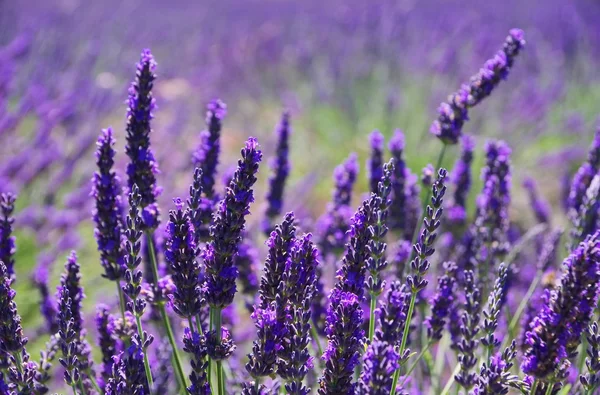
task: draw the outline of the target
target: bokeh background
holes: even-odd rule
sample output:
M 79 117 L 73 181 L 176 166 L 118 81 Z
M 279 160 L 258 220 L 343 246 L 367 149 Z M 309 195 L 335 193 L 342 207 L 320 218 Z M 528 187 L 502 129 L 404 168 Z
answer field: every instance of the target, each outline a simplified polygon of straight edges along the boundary
M 163 214 L 172 206 L 171 197 L 185 196 L 191 177 L 191 156 L 204 126 L 205 104 L 218 96 L 229 105 L 222 138 L 221 175 L 234 165 L 245 137 L 257 136 L 267 159 L 274 154 L 273 130 L 283 109 L 290 109 L 294 131 L 291 143 L 292 174 L 286 194 L 285 210 L 297 210 L 310 228 L 310 220 L 323 213 L 332 188 L 331 170 L 351 152 L 359 154 L 361 170 L 355 204 L 367 189 L 368 133 L 377 128 L 388 138 L 399 127 L 407 137 L 406 159 L 415 172 L 435 159 L 441 144 L 427 132 L 439 104 L 498 50 L 511 27 L 523 28 L 528 45 L 517 60 L 508 80 L 472 112 L 464 131 L 477 137 L 475 172 L 481 167 L 485 139 L 492 137 L 507 140 L 513 149 L 514 178 L 513 221 L 533 221 L 521 183 L 528 175 L 535 178 L 544 196 L 552 203 L 556 224 L 565 221 L 561 206 L 565 183 L 583 159 L 596 127 L 600 95 L 598 64 L 600 53 L 600 1 L 510 0 L 499 2 L 467 0 L 302 0 L 240 0 L 202 1 L 114 0 L 94 1 L 72 0 L 0 0 L 0 190 L 17 192 L 17 304 L 32 340 L 29 350 L 35 354 L 45 339 L 36 340 L 35 327 L 41 324 L 38 291 L 31 285 L 38 267 L 49 268 L 52 293 L 67 254 L 72 248 L 79 252 L 90 315 L 96 301 L 112 302 L 112 285 L 101 279 L 91 220 L 90 179 L 95 169 L 94 146 L 101 129 L 112 125 L 119 147 L 118 168 L 122 175 L 126 160 L 123 150 L 127 91 L 142 49 L 150 47 L 158 62 L 155 96 L 158 103 L 152 140 L 159 164 Z M 265 160 L 259 179 L 251 224 L 259 223 L 268 172 Z M 444 165 L 450 166 L 458 154 L 456 147 L 447 153 Z

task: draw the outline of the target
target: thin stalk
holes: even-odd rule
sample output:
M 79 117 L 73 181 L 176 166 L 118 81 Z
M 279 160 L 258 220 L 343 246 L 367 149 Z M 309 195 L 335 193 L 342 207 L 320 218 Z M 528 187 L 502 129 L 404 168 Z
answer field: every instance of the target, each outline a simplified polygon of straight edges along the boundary
M 258 394 L 259 393 L 260 383 L 260 377 L 256 377 L 255 380 L 254 388 L 256 393 Z
M 223 371 L 222 361 L 220 360 L 216 362 L 217 370 L 218 390 L 218 394 L 221 395 L 225 395 L 225 387 Z
M 185 376 L 181 362 L 176 341 L 168 318 L 165 306 L 162 303 L 158 305 L 166 332 L 173 352 L 173 357 L 175 364 L 177 380 L 180 388 L 187 388 L 187 385 Z
M 196 320 L 196 327 L 198 331 L 199 334 L 202 334 L 202 329 L 200 316 L 199 314 L 195 316 Z
M 186 381 L 178 351 L 177 345 L 166 310 L 164 303 L 159 303 L 158 307 L 160 311 L 163 324 L 170 342 L 173 353 L 173 357 L 175 364 L 178 382 L 181 388 L 187 388 Z M 159 277 L 158 272 L 158 268 L 154 243 L 151 231 L 145 232 L 146 240 L 150 258 L 151 267 L 155 284 L 158 284 Z
M 88 368 L 87 371 L 87 375 L 92 385 L 98 394 L 102 394 L 102 392 L 99 386 L 98 385 L 93 373 L 91 369 Z
M 208 374 L 209 382 L 211 389 L 211 391 L 214 391 L 215 387 L 213 381 L 212 372 L 213 374 L 213 362 L 211 358 L 209 356 L 208 361 Z M 213 327 L 213 320 L 214 312 L 212 308 L 210 308 L 209 313 L 209 329 L 210 331 Z
M 550 383 L 547 388 L 545 394 L 546 395 L 550 395 L 552 394 L 553 386 L 554 388 L 554 383 Z
M 117 280 L 116 283 L 118 291 L 119 300 L 119 304 L 121 312 L 123 323 L 125 326 L 125 315 L 126 307 L 125 300 L 122 288 L 120 282 L 120 280 Z
M 522 314 L 542 278 L 543 274 L 540 270 L 536 275 L 524 297 L 521 301 L 517 309 L 510 322 L 508 330 L 509 333 L 514 333 L 514 331 L 519 322 L 521 314 Z M 502 349 L 504 349 L 507 341 L 506 338 L 502 345 Z
M 460 371 L 461 365 L 457 364 L 454 369 L 449 379 L 441 393 L 441 395 L 448 395 L 449 392 L 453 385 L 455 381 L 455 375 Z
M 416 290 L 411 290 L 411 298 L 409 308 L 404 326 L 402 340 L 399 351 L 399 355 L 402 356 L 406 347 L 407 340 L 410 327 L 410 324 L 414 310 L 416 298 L 417 293 Z M 395 385 L 398 381 L 400 373 L 400 369 L 396 369 L 394 373 L 393 380 L 393 384 L 389 395 L 395 395 L 396 391 Z
M 222 324 L 222 314 L 221 316 L 222 309 L 218 308 L 214 308 L 211 306 L 212 323 L 211 330 L 214 330 L 215 332 L 217 343 L 220 343 L 222 339 L 222 332 L 221 328 Z M 225 390 L 223 372 L 222 361 L 218 360 L 220 361 L 216 361 L 217 386 L 218 390 L 218 395 L 225 395 Z
M 424 348 L 422 350 L 405 374 L 403 379 L 401 383 L 399 384 L 403 385 L 405 381 L 412 372 L 416 367 L 421 359 L 425 354 L 433 343 L 432 342 L 428 342 Z
M 80 379 L 78 382 L 79 387 L 82 395 L 85 395 L 85 388 L 84 388 L 82 380 Z
M 373 339 L 375 330 L 375 312 L 377 301 L 377 296 L 374 292 L 370 292 L 370 310 L 369 329 L 369 333 L 368 333 L 370 343 Z
M 316 344 L 319 355 L 319 358 L 323 353 L 323 352 L 316 327 L 313 325 L 311 325 L 311 334 Z
M 144 366 L 145 372 L 147 379 L 147 381 L 149 388 L 153 388 L 153 380 L 151 371 L 147 354 L 147 350 L 143 350 L 144 360 Z M 142 324 L 140 316 L 136 314 L 135 317 L 137 326 L 137 330 L 139 338 L 142 343 L 144 338 L 143 333 Z
M 188 325 L 192 335 L 194 334 L 194 327 L 192 317 L 188 317 Z
M 535 379 L 532 385 L 530 390 L 530 394 L 535 395 L 535 394 L 537 390 L 538 385 L 538 381 L 539 380 Z

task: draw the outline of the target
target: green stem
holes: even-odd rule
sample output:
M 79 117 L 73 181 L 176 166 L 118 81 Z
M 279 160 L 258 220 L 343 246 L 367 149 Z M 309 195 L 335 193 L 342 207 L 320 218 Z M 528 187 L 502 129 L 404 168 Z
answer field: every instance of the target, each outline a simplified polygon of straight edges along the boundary
M 117 278 L 116 283 L 118 291 L 120 309 L 123 322 L 124 326 L 126 321 L 125 315 L 126 307 L 125 300 L 122 288 L 120 282 Z
M 535 395 L 535 394 L 537 390 L 538 385 L 538 381 L 539 380 L 535 379 L 531 387 L 530 392 L 531 395 Z
M 216 362 L 217 372 L 218 390 L 218 394 L 221 395 L 225 395 L 225 387 L 223 371 L 222 361 L 220 360 Z
M 549 384 L 546 390 L 545 395 L 550 395 L 552 394 L 553 386 L 554 388 L 554 383 L 549 383 Z
M 543 275 L 542 271 L 538 271 L 535 278 L 531 283 L 529 288 L 520 303 L 518 307 L 509 324 L 508 333 L 514 333 L 516 327 L 520 321 L 520 317 L 527 305 L 539 283 Z M 502 350 L 506 347 L 507 340 L 505 339 L 502 346 Z
M 406 347 L 410 326 L 410 324 L 414 310 L 417 292 L 413 289 L 411 292 L 411 298 L 409 308 L 406 319 L 403 331 L 402 340 L 399 351 L 399 355 L 402 356 Z M 395 370 L 393 378 L 393 384 L 389 395 L 395 395 L 396 391 L 395 385 L 398 381 L 400 372 L 399 368 Z
M 148 385 L 151 390 L 153 387 L 153 380 L 151 371 L 147 354 L 147 350 L 143 349 L 144 361 L 144 367 Z M 137 326 L 137 330 L 139 338 L 142 343 L 144 340 L 142 325 L 140 316 L 136 314 L 135 317 Z
M 318 354 L 319 359 L 320 357 L 323 353 L 323 352 L 320 341 L 318 331 L 317 333 L 317 328 L 313 325 L 311 325 L 311 335 L 313 336 L 313 340 L 315 341 L 319 355 Z
M 202 329 L 201 321 L 199 313 L 195 318 L 196 318 L 196 327 L 199 334 L 203 334 Z
M 260 377 L 256 377 L 255 379 L 255 383 L 254 385 L 255 391 L 258 395 L 259 391 L 260 385 Z
M 84 388 L 82 380 L 80 379 L 78 382 L 79 387 L 82 395 L 85 395 L 86 391 L 85 393 L 85 388 Z
M 211 358 L 208 358 L 208 374 L 209 384 L 211 388 L 211 391 L 214 392 L 215 388 L 212 375 L 213 371 L 213 362 Z M 214 312 L 212 308 L 210 308 L 209 313 L 209 330 L 212 330 L 213 326 L 214 316 Z
M 186 381 L 181 362 L 178 352 L 178 348 L 176 342 L 166 310 L 164 303 L 159 303 L 158 305 L 163 323 L 165 329 L 170 342 L 173 354 L 173 358 L 175 362 L 176 373 L 178 382 L 181 388 L 187 388 Z M 152 272 L 154 280 L 154 284 L 158 284 L 159 277 L 158 272 L 158 268 L 154 244 L 151 231 L 147 231 L 145 232 L 147 246 L 149 253 Z
M 372 292 L 370 292 L 370 308 L 369 329 L 369 341 L 372 341 L 374 336 L 375 328 L 375 312 L 377 300 L 377 295 Z
M 175 364 L 177 379 L 180 388 L 187 388 L 187 384 L 185 376 L 181 362 L 176 341 L 174 336 L 164 304 L 162 303 L 158 305 L 166 332 L 173 352 L 173 357 Z
M 194 334 L 194 327 L 192 317 L 188 317 L 188 325 L 192 335 Z
M 403 385 L 405 381 L 412 372 L 416 367 L 421 359 L 425 354 L 433 343 L 432 342 L 428 342 L 424 348 L 422 350 L 405 374 L 403 380 L 400 384 Z
M 87 375 L 92 385 L 98 394 L 102 394 L 102 392 L 100 388 L 97 383 L 96 378 L 95 380 L 94 374 L 92 370 L 88 368 L 87 371 Z
M 221 328 L 222 324 L 222 309 L 217 307 L 212 307 L 211 305 L 212 323 L 211 330 L 214 330 L 216 338 L 218 344 L 220 344 L 222 337 L 222 332 Z M 217 386 L 218 390 L 218 395 L 225 395 L 224 382 L 223 372 L 222 361 L 216 361 Z

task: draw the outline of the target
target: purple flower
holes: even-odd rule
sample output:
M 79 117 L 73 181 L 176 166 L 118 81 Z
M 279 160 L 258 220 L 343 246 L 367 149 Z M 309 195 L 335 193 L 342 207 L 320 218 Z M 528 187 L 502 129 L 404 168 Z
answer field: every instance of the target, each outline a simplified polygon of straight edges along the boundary
M 374 130 L 369 137 L 371 148 L 371 155 L 367 163 L 367 167 L 369 171 L 369 179 L 370 191 L 373 193 L 377 193 L 379 183 L 383 175 L 383 164 L 384 160 L 383 156 L 384 142 L 384 137 L 378 130 Z
M 205 296 L 209 305 L 216 308 L 223 308 L 232 303 L 236 288 L 237 268 L 233 265 L 235 256 L 245 224 L 245 217 L 249 212 L 250 203 L 254 200 L 252 188 L 256 180 L 256 175 L 262 156 L 255 138 L 249 138 L 244 149 L 241 150 L 242 159 L 238 161 L 238 167 L 223 199 L 219 204 L 213 223 L 210 228 L 211 239 L 202 253 L 206 268 L 206 292 Z
M 191 211 L 189 215 L 191 224 L 193 225 L 194 231 L 194 240 L 197 246 L 205 233 L 204 229 L 202 228 L 209 225 L 204 223 L 206 210 L 206 201 L 202 196 L 202 169 L 198 166 L 194 172 L 193 181 L 189 188 L 189 196 L 187 203 Z
M 210 395 L 211 391 L 207 373 L 208 363 L 206 359 L 207 355 L 206 340 L 201 334 L 191 331 L 190 328 L 185 328 L 183 338 L 183 342 L 184 346 L 183 350 L 191 355 L 191 364 L 192 370 L 189 376 L 191 384 L 187 389 L 190 395 Z
M 102 354 L 102 360 L 101 377 L 98 383 L 101 389 L 105 388 L 106 384 L 112 376 L 113 362 L 114 357 L 116 356 L 120 346 L 114 330 L 114 317 L 110 314 L 107 306 L 103 305 L 99 305 L 97 308 L 96 317 L 96 326 L 98 333 L 98 346 L 100 347 Z
M 430 188 L 432 184 L 434 179 L 435 173 L 435 169 L 433 165 L 432 164 L 428 164 L 422 169 L 421 182 L 422 186 L 425 188 Z
M 69 295 L 69 290 L 65 287 L 58 287 L 59 313 L 58 318 L 59 326 L 60 346 L 63 357 L 58 360 L 65 370 L 64 375 L 64 379 L 67 385 L 73 386 L 77 384 L 81 378 L 78 360 L 78 336 L 74 329 L 75 323 L 74 317 L 71 308 L 72 300 Z
M 178 210 L 170 210 L 169 221 L 167 225 L 167 238 L 165 253 L 165 258 L 169 265 L 169 271 L 176 288 L 171 297 L 171 303 L 176 314 L 183 318 L 189 319 L 199 314 L 203 304 L 202 292 L 199 282 L 200 266 L 196 259 L 198 252 L 195 241 L 194 228 L 190 220 L 192 213 L 189 208 L 183 211 L 183 204 L 180 199 L 174 199 Z
M 600 175 L 598 174 L 593 177 L 580 206 L 578 216 L 573 221 L 574 226 L 571 231 L 571 247 L 572 249 L 588 235 L 593 234 L 598 227 L 598 211 L 600 207 Z
M 14 222 L 13 213 L 16 196 L 10 193 L 1 193 L 0 198 L 0 261 L 4 263 L 9 277 L 14 277 L 14 255 L 16 251 L 15 238 L 12 234 L 12 227 Z
M 438 109 L 438 117 L 431 126 L 430 132 L 437 137 L 445 144 L 456 144 L 459 140 L 464 122 L 468 120 L 468 109 L 476 105 L 489 95 L 502 79 L 506 79 L 515 59 L 525 44 L 523 31 L 519 29 L 511 29 L 501 50 L 492 58 L 487 61 L 477 74 L 471 77 L 469 83 L 463 84 L 459 90 L 449 96 L 447 102 L 441 103 Z
M 571 220 L 573 221 L 577 218 L 582 202 L 587 190 L 591 183 L 592 179 L 598 172 L 600 168 L 600 128 L 598 128 L 595 134 L 594 139 L 588 153 L 587 161 L 583 163 L 574 176 L 572 180 L 570 190 L 567 201 L 567 210 Z
M 123 210 L 121 200 L 121 190 L 119 178 L 113 170 L 115 152 L 113 148 L 115 141 L 111 128 L 102 131 L 97 143 L 97 149 L 96 154 L 98 171 L 94 173 L 92 181 L 92 194 L 95 199 L 95 208 L 93 212 L 93 217 L 96 227 L 94 232 L 100 254 L 101 263 L 104 269 L 104 277 L 112 281 L 117 281 L 122 275 L 124 265 L 123 258 L 124 254 L 121 243 Z
M 361 393 L 383 395 L 389 394 L 392 386 L 394 372 L 400 367 L 399 363 L 400 357 L 397 350 L 394 345 L 384 341 L 375 339 L 369 344 L 363 357 L 363 366 L 359 384 Z
M 57 318 L 57 310 L 55 302 L 50 294 L 48 284 L 48 268 L 46 264 L 42 264 L 40 263 L 36 269 L 35 275 L 33 281 L 39 292 L 41 297 L 40 304 L 40 311 L 45 320 L 47 332 L 50 334 L 54 334 L 58 331 Z
M 268 247 L 268 254 L 265 263 L 264 274 L 261 279 L 260 284 L 260 307 L 264 309 L 268 308 L 272 303 L 276 302 L 278 294 L 285 290 L 281 290 L 284 272 L 293 246 L 295 242 L 295 234 L 296 230 L 294 212 L 286 213 L 285 218 L 281 224 L 276 226 L 275 230 L 271 232 L 270 236 L 266 243 Z
M 547 294 L 547 299 L 541 310 L 530 325 L 530 329 L 526 336 L 526 342 L 528 347 L 525 351 L 521 368 L 525 373 L 542 379 L 554 373 L 564 360 L 575 356 L 582 332 L 588 325 L 597 301 L 598 285 L 600 278 L 599 264 L 600 260 L 599 240 L 600 232 L 596 232 L 580 244 L 563 263 L 563 272 L 559 287 Z
M 600 385 L 600 334 L 597 322 L 594 322 L 589 325 L 586 335 L 588 346 L 587 352 L 588 358 L 586 358 L 586 364 L 588 372 L 579 376 L 579 379 L 584 388 L 587 393 L 593 393 Z
M 364 331 L 362 330 L 363 316 L 359 298 L 351 292 L 343 291 L 336 288 L 330 294 L 330 304 L 327 315 L 326 333 L 328 341 L 327 347 L 322 357 L 325 362 L 325 367 L 319 382 L 318 395 L 348 394 L 354 393 L 355 384 L 353 382 L 354 371 L 359 362 L 360 355 L 364 340 Z
M 410 241 L 404 240 L 399 240 L 396 245 L 391 259 L 392 265 L 395 269 L 396 277 L 401 279 L 404 275 L 404 272 L 406 264 L 409 260 L 412 252 L 412 247 Z
M 531 178 L 526 178 L 523 182 L 523 186 L 526 190 L 528 194 L 529 200 L 530 205 L 535 215 L 536 219 L 539 223 L 549 223 L 551 218 L 551 211 L 549 203 L 544 199 L 540 196 L 537 190 L 535 180 Z
M 418 190 L 415 176 L 410 173 L 410 169 L 406 165 L 403 156 L 405 145 L 404 135 L 401 130 L 396 130 L 389 143 L 389 149 L 394 160 L 394 171 L 392 179 L 392 202 L 390 206 L 390 229 L 400 231 L 406 239 L 412 239 L 412 234 L 415 226 L 414 217 L 418 216 L 420 208 L 418 201 L 418 191 L 415 195 L 415 188 Z M 414 209 L 417 210 L 416 214 L 410 211 Z M 417 202 L 415 207 L 415 197 Z
M 496 334 L 495 333 L 498 327 L 498 319 L 506 298 L 507 288 L 508 268 L 503 262 L 499 268 L 497 277 L 492 291 L 488 299 L 488 303 L 487 307 L 483 312 L 484 318 L 482 328 L 484 335 L 481 339 L 481 344 L 487 348 L 489 355 L 501 344 L 500 340 L 496 338 Z
M 384 300 L 380 302 L 379 306 L 375 313 L 378 320 L 379 325 L 376 331 L 375 337 L 390 344 L 399 345 L 402 339 L 402 332 L 404 328 L 409 306 L 410 292 L 400 281 L 393 281 L 384 295 Z
M 444 262 L 445 274 L 439 278 L 436 292 L 429 302 L 431 306 L 431 315 L 425 321 L 428 337 L 432 340 L 439 341 L 442 337 L 442 332 L 446 321 L 454 304 L 455 299 L 456 267 L 455 262 Z
M 21 319 L 17 311 L 17 307 L 14 298 L 16 293 L 11 287 L 12 280 L 7 276 L 7 267 L 0 261 L 0 272 L 2 275 L 0 278 L 0 344 L 2 351 L 10 354 L 21 353 L 27 343 L 27 339 L 23 334 L 23 329 L 21 325 Z
M 352 153 L 343 164 L 336 167 L 334 171 L 334 178 L 335 186 L 333 196 L 333 204 L 337 207 L 351 204 L 352 190 L 356 181 L 359 167 L 356 153 Z
M 137 394 L 149 394 L 150 391 L 148 387 L 146 375 L 144 367 L 144 346 L 136 334 L 131 339 L 132 343 L 125 351 L 121 353 L 119 357 L 115 357 L 113 371 L 113 376 L 106 385 L 106 395 Z
M 471 166 L 473 158 L 473 152 L 475 145 L 474 139 L 468 135 L 463 135 L 461 139 L 462 152 L 460 157 L 456 162 L 450 176 L 450 180 L 454 186 L 454 192 L 452 201 L 448 211 L 448 218 L 451 223 L 461 224 L 465 222 L 467 216 L 466 211 L 466 205 L 471 185 Z
M 277 360 L 277 355 L 282 347 L 281 343 L 285 327 L 284 323 L 279 321 L 277 316 L 276 303 L 272 303 L 265 308 L 256 306 L 251 317 L 254 321 L 257 331 L 257 339 L 253 343 L 252 352 L 248 355 L 249 361 L 245 367 L 249 374 L 255 379 L 271 375 L 275 371 Z
M 142 52 L 140 61 L 137 66 L 136 78 L 129 90 L 127 117 L 127 139 L 126 152 L 131 160 L 127 167 L 128 185 L 131 193 L 135 184 L 138 188 L 141 197 L 140 206 L 142 213 L 142 221 L 143 230 L 154 229 L 159 225 L 159 213 L 156 199 L 160 192 L 156 184 L 156 175 L 158 171 L 158 166 L 150 145 L 151 121 L 153 117 L 153 112 L 156 107 L 155 100 L 152 95 L 153 84 L 156 77 L 155 73 L 156 63 L 150 51 L 147 49 Z
M 485 395 L 508 394 L 510 385 L 514 386 L 518 382 L 519 377 L 510 373 L 516 353 L 516 344 L 513 340 L 510 347 L 506 348 L 502 354 L 492 357 L 489 364 L 483 363 L 475 386 L 472 393 L 474 395 Z
M 284 112 L 282 116 L 281 121 L 276 130 L 277 144 L 276 155 L 272 160 L 270 164 L 272 172 L 269 178 L 269 189 L 266 197 L 267 203 L 265 225 L 263 230 L 268 237 L 272 229 L 272 223 L 275 218 L 281 214 L 283 205 L 283 198 L 285 183 L 290 170 L 289 155 L 289 135 L 291 134 L 290 117 L 288 112 Z
M 480 330 L 479 324 L 481 307 L 481 294 L 476 284 L 473 272 L 467 269 L 464 274 L 465 301 L 463 311 L 460 317 L 460 332 L 462 336 L 459 341 L 454 347 L 459 351 L 458 360 L 460 364 L 460 371 L 455 376 L 456 382 L 468 391 L 476 384 L 476 375 L 471 371 L 477 363 L 476 351 L 478 346 L 477 337 Z
M 246 234 L 238 246 L 238 253 L 234 258 L 234 266 L 238 268 L 239 274 L 238 280 L 241 286 L 241 293 L 253 297 L 259 289 L 259 282 L 257 276 L 258 269 L 260 264 L 257 250 L 249 239 Z

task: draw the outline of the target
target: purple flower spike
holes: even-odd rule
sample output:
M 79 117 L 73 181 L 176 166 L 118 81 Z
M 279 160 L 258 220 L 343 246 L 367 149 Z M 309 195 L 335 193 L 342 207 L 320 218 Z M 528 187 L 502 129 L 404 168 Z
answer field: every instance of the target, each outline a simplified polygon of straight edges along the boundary
M 98 344 L 102 352 L 102 362 L 101 377 L 98 383 L 101 389 L 104 389 L 109 380 L 112 376 L 113 363 L 113 359 L 117 354 L 119 347 L 118 340 L 114 330 L 114 317 L 109 312 L 108 306 L 101 305 L 97 307 L 96 318 L 96 326 L 98 333 Z
M 126 152 L 131 160 L 127 167 L 128 185 L 131 193 L 133 186 L 137 185 L 141 196 L 142 224 L 144 230 L 155 229 L 159 223 L 159 213 L 156 198 L 161 193 L 156 184 L 156 175 L 158 171 L 158 166 L 150 145 L 151 121 L 153 117 L 153 112 L 156 107 L 155 100 L 152 95 L 153 84 L 156 77 L 155 73 L 156 63 L 149 50 L 144 50 L 141 55 L 141 59 L 137 66 L 136 78 L 129 90 L 127 118 L 127 139 Z
M 480 304 L 481 298 L 481 294 L 476 284 L 473 272 L 469 270 L 464 272 L 465 301 L 463 311 L 460 320 L 460 332 L 462 336 L 458 343 L 454 347 L 459 350 L 458 358 L 460 365 L 460 371 L 455 376 L 456 382 L 468 391 L 476 384 L 476 375 L 471 371 L 477 363 L 476 350 L 478 345 L 477 338 L 480 331 L 479 321 L 481 308 Z
M 567 211 L 572 222 L 575 222 L 585 195 L 591 183 L 593 177 L 597 174 L 600 169 L 600 126 L 596 131 L 593 141 L 588 153 L 587 161 L 583 163 L 574 176 L 572 180 L 570 190 L 567 201 Z
M 456 144 L 460 138 L 463 125 L 468 119 L 468 110 L 476 105 L 489 95 L 502 79 L 506 79 L 516 57 L 525 45 L 523 30 L 511 29 L 501 50 L 491 59 L 487 61 L 477 74 L 471 77 L 469 83 L 463 84 L 459 90 L 449 96 L 447 102 L 443 102 L 438 109 L 438 117 L 431 126 L 430 131 L 445 144 Z
M 256 307 L 252 315 L 257 331 L 258 340 L 254 341 L 251 354 L 248 355 L 249 361 L 245 367 L 249 374 L 255 379 L 271 375 L 275 371 L 277 360 L 277 355 L 282 347 L 281 343 L 285 327 L 284 323 L 278 320 L 276 308 L 276 304 L 273 303 L 266 308 Z
M 436 292 L 430 302 L 431 308 L 431 316 L 427 317 L 425 324 L 427 328 L 428 337 L 432 340 L 439 341 L 442 337 L 442 333 L 447 319 L 454 304 L 455 299 L 456 265 L 452 262 L 444 262 L 445 274 L 439 278 Z
M 455 188 L 451 205 L 448 210 L 448 218 L 451 223 L 462 224 L 466 221 L 466 205 L 471 185 L 471 166 L 473 159 L 473 152 L 475 145 L 474 139 L 468 135 L 463 135 L 461 140 L 462 150 L 460 158 L 456 162 L 450 176 L 450 179 Z
M 327 348 L 322 357 L 325 362 L 325 368 L 319 382 L 318 395 L 324 395 L 345 394 L 354 393 L 355 383 L 353 383 L 354 370 L 358 364 L 364 341 L 364 332 L 361 328 L 363 323 L 363 314 L 358 297 L 351 292 L 334 289 L 330 295 L 330 305 L 327 315 L 326 331 L 328 342 Z
M 369 137 L 371 148 L 371 155 L 368 161 L 367 166 L 369 173 L 369 180 L 370 190 L 373 194 L 377 192 L 380 179 L 383 175 L 383 164 L 384 160 L 383 156 L 384 142 L 384 137 L 378 130 L 374 130 Z
M 132 343 L 119 357 L 115 357 L 113 372 L 113 378 L 110 379 L 106 387 L 106 395 L 136 394 L 149 394 L 150 390 L 148 387 L 146 375 L 144 367 L 144 350 L 145 348 L 136 333 L 131 339 Z
M 500 355 L 492 356 L 489 366 L 485 363 L 482 365 L 476 385 L 472 393 L 474 395 L 484 395 L 509 394 L 509 386 L 516 387 L 519 382 L 519 377 L 510 373 L 513 363 L 513 361 L 516 356 L 516 343 L 513 341 L 511 345 Z
M 10 193 L 1 193 L 0 198 L 0 261 L 4 263 L 9 277 L 14 278 L 14 255 L 16 251 L 15 238 L 12 234 L 12 227 L 14 223 L 13 213 L 16 196 Z
M 359 168 L 357 156 L 355 153 L 352 153 L 343 164 L 336 167 L 334 171 L 334 177 L 335 187 L 333 197 L 333 204 L 338 207 L 351 204 L 352 190 L 356 181 Z
M 7 269 L 3 262 L 0 262 L 0 271 L 2 274 L 0 281 L 0 344 L 3 351 L 10 354 L 21 353 L 27 343 L 27 339 L 23 334 L 23 329 L 21 325 L 21 319 L 17 311 L 17 307 L 14 298 L 16 293 L 11 287 L 11 279 L 6 275 Z
M 123 225 L 122 221 L 123 211 L 121 200 L 121 190 L 119 178 L 113 170 L 115 152 L 113 148 L 115 141 L 111 128 L 102 131 L 97 143 L 96 159 L 98 169 L 92 180 L 92 194 L 95 199 L 95 208 L 93 212 L 93 217 L 96 227 L 94 232 L 100 254 L 101 264 L 104 269 L 104 277 L 112 281 L 116 281 L 122 276 L 124 264 L 123 259 L 124 254 L 121 243 Z
M 580 244 L 563 263 L 563 273 L 558 288 L 547 293 L 546 301 L 538 315 L 534 318 L 526 335 L 526 343 L 528 347 L 525 351 L 521 369 L 526 373 L 535 377 L 542 379 L 554 373 L 566 359 L 574 357 L 580 342 L 581 335 L 589 323 L 595 306 L 597 302 L 598 286 L 600 279 L 600 232 L 596 232 Z
M 276 217 L 281 214 L 283 206 L 283 199 L 285 184 L 287 178 L 290 171 L 289 154 L 289 137 L 291 133 L 290 116 L 288 112 L 284 112 L 281 121 L 276 130 L 277 142 L 276 156 L 272 160 L 270 164 L 272 173 L 269 179 L 269 189 L 267 195 L 267 205 L 264 232 L 268 236 L 272 230 L 272 224 Z
M 389 288 L 384 295 L 384 300 L 380 301 L 379 308 L 375 311 L 379 325 L 376 331 L 375 337 L 391 344 L 400 344 L 409 306 L 410 292 L 400 281 L 395 281 L 390 284 Z
M 262 158 L 262 154 L 258 147 L 257 139 L 251 138 L 247 141 L 245 148 L 241 150 L 242 159 L 238 161 L 238 167 L 223 199 L 219 204 L 213 223 L 210 228 L 211 239 L 202 253 L 206 268 L 206 292 L 205 296 L 209 305 L 216 308 L 224 308 L 232 303 L 236 288 L 237 269 L 233 264 L 245 224 L 245 217 L 249 212 L 249 207 L 254 199 L 252 188 L 255 182 L 259 163 Z
M 207 351 L 205 338 L 198 333 L 190 331 L 190 328 L 185 328 L 183 337 L 184 351 L 190 354 L 192 359 L 191 362 L 192 370 L 189 377 L 190 377 L 191 384 L 187 389 L 190 395 L 210 395 L 211 391 L 209 381 L 207 375 L 208 362 L 206 361 Z
M 167 227 L 167 238 L 165 253 L 165 258 L 168 263 L 173 282 L 176 288 L 171 297 L 174 312 L 183 318 L 189 319 L 199 314 L 203 304 L 202 291 L 199 283 L 200 265 L 196 259 L 198 252 L 195 241 L 194 228 L 190 220 L 192 212 L 189 208 L 183 211 L 183 205 L 180 198 L 176 204 L 177 210 L 171 210 Z
M 363 367 L 359 384 L 361 393 L 368 394 L 389 394 L 392 386 L 394 373 L 400 366 L 400 357 L 397 349 L 394 345 L 384 341 L 374 339 L 372 343 L 368 346 L 363 358 Z
M 539 223 L 549 223 L 551 218 L 551 211 L 549 203 L 539 195 L 536 185 L 535 180 L 531 178 L 526 178 L 523 182 L 523 186 L 526 190 L 529 198 L 529 202 L 533 212 L 536 218 Z
M 245 235 L 238 247 L 238 253 L 234 259 L 234 266 L 238 268 L 239 274 L 238 280 L 241 286 L 241 293 L 253 297 L 259 289 L 259 281 L 257 277 L 257 274 L 260 263 L 257 250 L 251 241 Z

